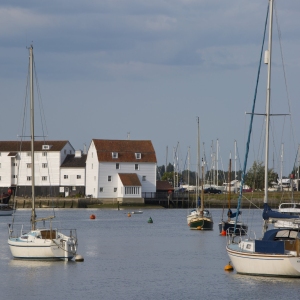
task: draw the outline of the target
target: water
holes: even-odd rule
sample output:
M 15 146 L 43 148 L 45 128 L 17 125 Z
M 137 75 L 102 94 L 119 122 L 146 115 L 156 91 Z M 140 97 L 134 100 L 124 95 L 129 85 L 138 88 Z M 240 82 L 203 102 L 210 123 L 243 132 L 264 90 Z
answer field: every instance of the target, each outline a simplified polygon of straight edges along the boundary
M 223 210 L 211 209 L 215 222 L 213 231 L 194 231 L 189 229 L 186 222 L 187 209 L 145 209 L 143 214 L 134 214 L 129 218 L 126 211 L 81 209 L 63 209 L 55 211 L 64 228 L 76 228 L 79 241 L 78 253 L 84 257 L 84 262 L 49 262 L 13 260 L 7 244 L 7 223 L 11 221 L 11 217 L 1 217 L 0 222 L 0 272 L 1 299 L 143 299 L 170 299 L 174 300 L 207 298 L 214 299 L 279 299 L 287 296 L 291 299 L 297 299 L 298 295 L 300 279 L 289 279 L 258 277 L 239 275 L 234 272 L 228 273 L 223 270 L 229 259 L 225 249 L 226 237 L 219 236 L 218 225 Z M 260 237 L 261 213 L 257 210 L 243 212 L 243 222 L 258 224 L 254 228 Z M 29 221 L 30 210 L 19 210 L 20 220 Z M 149 225 L 147 221 L 150 215 L 155 223 Z M 88 219 L 91 214 L 97 215 L 95 220 Z M 43 211 L 42 214 L 47 215 L 50 211 Z

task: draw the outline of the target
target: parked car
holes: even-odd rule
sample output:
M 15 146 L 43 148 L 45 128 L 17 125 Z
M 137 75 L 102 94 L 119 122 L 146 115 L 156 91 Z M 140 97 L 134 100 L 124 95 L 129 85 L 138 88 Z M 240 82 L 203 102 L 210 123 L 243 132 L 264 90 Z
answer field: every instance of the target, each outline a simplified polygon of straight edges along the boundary
M 204 193 L 217 194 L 221 194 L 222 192 L 222 191 L 213 187 L 209 187 L 209 188 L 204 189 Z

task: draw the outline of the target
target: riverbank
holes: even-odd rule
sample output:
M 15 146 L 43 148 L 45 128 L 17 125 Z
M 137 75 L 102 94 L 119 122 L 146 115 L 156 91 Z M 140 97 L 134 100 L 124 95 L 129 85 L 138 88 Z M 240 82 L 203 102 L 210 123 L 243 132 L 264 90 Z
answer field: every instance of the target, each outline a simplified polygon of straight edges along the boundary
M 164 202 L 154 199 L 145 199 L 145 204 L 129 203 L 124 204 L 113 200 L 110 202 L 104 202 L 100 199 L 90 198 L 36 198 L 36 208 L 96 208 L 127 209 L 145 208 L 191 208 L 196 206 L 194 194 L 189 196 L 183 194 L 176 197 L 173 196 L 167 207 L 168 202 Z M 294 201 L 295 202 L 300 202 L 300 192 L 293 192 L 293 196 L 291 192 L 271 192 L 269 195 L 268 203 L 272 209 L 277 209 L 280 203 L 281 203 Z M 228 194 L 205 194 L 204 199 L 206 208 L 228 208 Z M 260 192 L 244 193 L 241 205 L 242 208 L 263 208 L 263 191 Z M 17 208 L 31 208 L 31 199 L 29 198 L 16 197 L 15 199 Z M 238 194 L 231 194 L 230 199 L 230 207 L 233 208 L 237 207 L 238 198 Z

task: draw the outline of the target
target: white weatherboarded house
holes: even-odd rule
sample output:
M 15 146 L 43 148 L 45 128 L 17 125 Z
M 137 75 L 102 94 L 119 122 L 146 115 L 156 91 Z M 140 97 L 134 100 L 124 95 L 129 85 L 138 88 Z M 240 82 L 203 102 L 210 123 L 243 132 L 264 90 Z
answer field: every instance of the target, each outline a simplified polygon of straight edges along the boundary
M 157 165 L 156 155 L 151 141 L 147 140 L 111 140 L 93 139 L 88 150 L 86 164 L 86 194 L 94 198 L 98 198 L 107 202 L 118 201 L 122 203 L 144 203 L 143 195 L 146 193 L 152 193 L 156 192 L 156 163 Z
M 60 179 L 60 166 L 68 154 L 73 154 L 75 151 L 69 141 L 63 141 L 35 141 L 34 145 L 35 149 L 35 191 L 37 196 L 46 196 L 48 195 L 55 196 L 59 194 Z M 0 186 L 1 188 L 17 186 L 17 195 L 31 196 L 31 175 L 32 177 L 31 166 L 32 162 L 31 157 L 31 141 L 0 141 Z
M 81 150 L 77 150 L 74 154 L 68 154 L 65 159 L 61 166 L 60 172 L 61 172 L 60 176 L 61 180 L 60 192 L 64 194 L 64 196 L 76 196 L 74 195 L 85 196 L 85 182 L 86 184 L 85 177 L 86 159 L 87 155 L 83 154 Z

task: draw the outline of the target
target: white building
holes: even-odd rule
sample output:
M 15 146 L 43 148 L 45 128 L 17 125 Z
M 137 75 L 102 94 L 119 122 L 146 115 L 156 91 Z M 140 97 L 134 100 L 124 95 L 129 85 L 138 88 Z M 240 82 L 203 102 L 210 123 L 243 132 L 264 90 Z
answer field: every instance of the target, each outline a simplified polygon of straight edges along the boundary
M 68 154 L 65 159 L 61 166 L 60 171 L 60 176 L 61 180 L 60 187 L 60 193 L 62 193 L 66 196 L 85 195 L 85 184 L 86 184 L 85 180 L 86 176 L 85 172 L 87 155 L 83 154 L 81 150 L 77 150 L 79 151 L 75 151 L 75 154 Z
M 109 140 L 93 139 L 88 150 L 86 164 L 86 194 L 95 198 L 99 198 L 105 201 L 133 202 L 144 202 L 143 196 L 147 193 L 152 193 L 156 192 L 156 163 L 157 165 L 156 155 L 151 141 L 147 140 Z
M 12 187 L 17 186 L 17 195 L 31 196 L 32 172 L 31 147 L 31 141 L 25 141 L 0 141 L 0 188 Z M 35 159 L 34 163 L 35 169 L 35 192 L 37 196 L 48 196 L 46 195 L 57 196 L 59 193 L 59 188 L 61 183 L 60 172 L 60 166 L 68 154 L 74 154 L 74 149 L 68 141 L 35 141 Z

